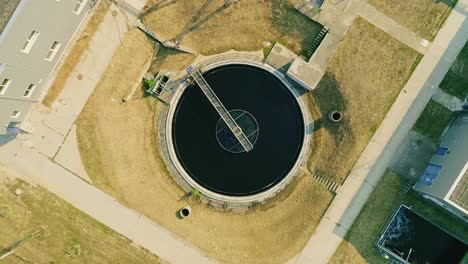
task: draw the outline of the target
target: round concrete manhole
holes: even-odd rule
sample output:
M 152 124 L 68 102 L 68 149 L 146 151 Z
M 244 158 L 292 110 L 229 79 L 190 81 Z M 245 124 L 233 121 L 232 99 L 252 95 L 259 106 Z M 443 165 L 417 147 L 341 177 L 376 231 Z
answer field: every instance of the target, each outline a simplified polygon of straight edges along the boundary
M 82 74 L 78 74 L 77 77 L 78 80 L 82 80 L 83 79 L 83 75 Z
M 329 118 L 331 121 L 336 122 L 340 121 L 342 119 L 342 115 L 341 113 L 337 111 L 334 111 L 330 113 Z
M 187 206 L 183 208 L 179 211 L 179 215 L 182 219 L 188 217 L 191 213 L 191 207 L 189 206 Z

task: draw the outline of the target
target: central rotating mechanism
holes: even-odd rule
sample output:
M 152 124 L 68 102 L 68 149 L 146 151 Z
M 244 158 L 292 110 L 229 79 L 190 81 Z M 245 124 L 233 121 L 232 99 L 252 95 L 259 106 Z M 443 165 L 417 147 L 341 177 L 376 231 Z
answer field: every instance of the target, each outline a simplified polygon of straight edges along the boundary
M 232 110 L 228 112 L 233 118 L 237 125 L 246 136 L 252 146 L 256 143 L 259 133 L 259 129 L 258 124 L 256 120 L 251 114 L 246 111 L 242 110 Z M 222 148 L 232 153 L 241 153 L 246 151 L 243 146 L 237 138 L 228 127 L 222 118 L 220 118 L 217 123 L 216 128 L 216 137 L 218 141 Z

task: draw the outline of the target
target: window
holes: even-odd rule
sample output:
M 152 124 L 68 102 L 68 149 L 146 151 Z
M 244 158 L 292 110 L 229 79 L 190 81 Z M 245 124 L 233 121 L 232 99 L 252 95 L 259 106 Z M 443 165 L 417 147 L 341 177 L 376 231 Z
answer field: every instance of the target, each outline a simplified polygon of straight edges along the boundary
M 30 84 L 28 88 L 25 91 L 23 96 L 28 98 L 31 97 L 32 94 L 36 87 L 36 85 L 32 84 Z
M 6 78 L 5 78 L 0 85 L 0 95 L 5 94 L 5 93 L 7 89 L 11 83 L 11 80 Z
M 75 6 L 73 11 L 76 15 L 80 15 L 80 14 L 82 11 L 87 1 L 88 0 L 77 0 L 77 2 Z
M 441 156 L 445 156 L 448 152 L 448 148 L 441 147 L 437 149 L 436 154 L 437 155 Z
M 423 185 L 431 186 L 432 185 L 439 174 L 443 167 L 439 165 L 431 164 L 429 164 L 425 171 L 419 180 L 419 183 Z
M 22 50 L 22 52 L 27 53 L 29 53 L 37 39 L 39 35 L 39 32 L 37 31 L 32 31 L 28 39 L 27 39 L 25 44 Z
M 19 111 L 13 111 L 11 115 L 11 118 L 18 118 L 20 116 L 21 112 Z
M 52 61 L 58 52 L 62 44 L 62 43 L 55 41 L 54 42 L 49 50 L 46 58 L 45 59 L 49 61 Z

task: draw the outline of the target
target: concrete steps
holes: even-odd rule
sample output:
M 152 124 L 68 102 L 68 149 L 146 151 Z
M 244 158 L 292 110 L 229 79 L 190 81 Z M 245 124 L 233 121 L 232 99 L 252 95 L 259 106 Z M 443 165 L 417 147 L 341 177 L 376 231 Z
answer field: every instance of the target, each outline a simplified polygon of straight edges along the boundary
M 411 190 L 415 183 L 416 182 L 414 182 L 410 180 L 408 181 L 407 181 L 405 185 L 402 187 L 401 191 L 402 193 L 406 193 Z
M 328 33 L 328 29 L 324 27 L 323 26 L 321 30 L 319 33 L 315 38 L 313 42 L 307 49 L 305 52 L 303 60 L 304 59 L 305 61 L 309 61 L 309 60 L 320 45 L 327 34 Z
M 321 176 L 315 174 L 311 177 L 319 183 L 325 187 L 330 191 L 336 194 L 338 193 L 341 186 L 341 185 L 331 180 Z

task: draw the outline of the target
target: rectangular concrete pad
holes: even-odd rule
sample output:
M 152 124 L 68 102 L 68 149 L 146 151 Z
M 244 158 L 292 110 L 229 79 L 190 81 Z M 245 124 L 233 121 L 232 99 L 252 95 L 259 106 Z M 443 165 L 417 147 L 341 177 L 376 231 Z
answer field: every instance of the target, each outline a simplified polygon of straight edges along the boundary
M 317 85 L 323 76 L 325 71 L 315 67 L 315 65 L 306 62 L 300 58 L 296 58 L 292 64 L 287 72 L 287 76 L 294 80 L 305 88 L 309 90 L 314 90 Z

